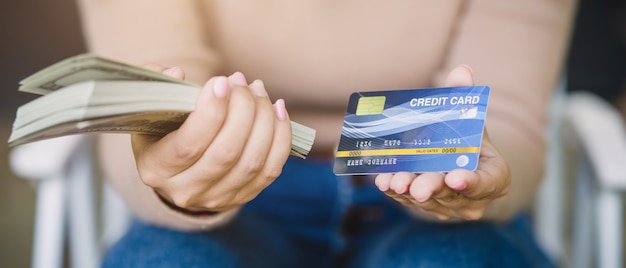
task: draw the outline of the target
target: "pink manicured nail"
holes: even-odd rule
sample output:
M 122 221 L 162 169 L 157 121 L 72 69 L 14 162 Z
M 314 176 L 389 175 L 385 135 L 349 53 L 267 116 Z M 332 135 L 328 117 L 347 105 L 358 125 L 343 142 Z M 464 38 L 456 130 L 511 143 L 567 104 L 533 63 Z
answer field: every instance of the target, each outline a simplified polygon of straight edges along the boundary
M 168 68 L 161 72 L 164 74 L 169 75 L 171 75 L 173 73 L 176 67 L 172 67 Z
M 459 64 L 459 67 L 461 67 L 465 68 L 470 71 L 470 74 L 471 72 L 473 75 L 473 71 L 472 67 L 466 64 Z
M 256 79 L 258 80 L 252 81 L 254 82 L 249 85 L 250 90 L 256 95 L 261 97 L 268 96 L 268 95 L 264 86 L 264 83 L 260 80 Z
M 449 187 L 457 191 L 461 191 L 465 189 L 467 186 L 467 184 L 463 181 L 458 181 L 450 184 Z
M 287 117 L 287 112 L 285 107 L 285 103 L 283 99 L 279 99 L 275 102 L 274 107 L 276 116 L 281 120 L 285 120 Z
M 216 97 L 223 97 L 227 96 L 228 92 L 228 80 L 225 76 L 221 76 L 216 78 L 213 84 L 213 91 Z
M 233 85 L 240 86 L 247 86 L 247 84 L 248 84 L 244 75 L 240 72 L 236 72 L 229 76 L 229 80 Z
M 182 73 L 182 69 L 179 67 L 175 66 L 173 67 L 172 67 L 165 69 L 162 73 L 166 75 L 174 77 L 178 77 L 179 75 L 177 74 Z

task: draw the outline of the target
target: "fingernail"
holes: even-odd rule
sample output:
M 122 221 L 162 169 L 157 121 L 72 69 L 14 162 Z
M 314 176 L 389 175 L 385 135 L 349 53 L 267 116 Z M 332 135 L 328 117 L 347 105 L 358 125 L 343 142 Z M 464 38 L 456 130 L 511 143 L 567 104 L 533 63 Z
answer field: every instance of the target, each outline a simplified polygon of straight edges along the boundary
M 473 74 L 473 70 L 472 67 L 466 64 L 459 64 L 459 68 L 460 67 L 466 68 L 469 72 L 470 71 L 471 74 Z
M 378 178 L 376 178 L 375 183 L 376 187 L 381 191 L 384 192 L 388 190 L 388 188 L 389 187 L 385 186 L 389 184 L 383 184 L 381 181 L 380 183 Z
M 461 191 L 465 189 L 466 189 L 467 185 L 464 183 L 457 185 L 452 187 L 453 189 L 457 191 Z
M 168 75 L 171 75 L 173 71 L 176 67 L 171 67 L 166 69 L 161 73 Z
M 247 86 L 247 84 L 248 84 L 244 75 L 240 72 L 236 72 L 231 75 L 228 79 L 231 84 L 235 86 Z
M 462 180 L 459 180 L 455 181 L 449 182 L 449 187 L 457 191 L 461 191 L 465 189 L 467 186 L 466 182 Z
M 175 76 L 177 72 L 180 72 L 180 68 L 176 66 L 172 67 L 165 69 L 162 73 L 169 76 Z
M 225 76 L 221 76 L 216 78 L 213 84 L 213 91 L 215 96 L 218 97 L 223 97 L 227 96 L 228 92 L 228 80 Z
M 285 103 L 283 99 L 279 99 L 275 102 L 274 107 L 275 113 L 279 120 L 285 120 L 287 117 L 287 112 L 285 107 Z
M 261 97 L 268 96 L 268 95 L 264 86 L 264 83 L 260 80 L 258 79 L 252 82 L 249 86 L 250 90 L 256 95 Z

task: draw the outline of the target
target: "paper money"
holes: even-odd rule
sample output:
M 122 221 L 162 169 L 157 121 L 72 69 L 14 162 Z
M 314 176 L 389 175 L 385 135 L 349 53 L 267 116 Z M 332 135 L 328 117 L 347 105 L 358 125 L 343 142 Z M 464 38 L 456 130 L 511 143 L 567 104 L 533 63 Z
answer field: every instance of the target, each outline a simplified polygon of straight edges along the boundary
M 200 90 L 200 86 L 145 69 L 87 54 L 73 57 L 50 66 L 21 81 L 19 91 L 45 95 L 19 107 L 9 140 L 9 145 L 14 146 L 39 140 L 74 134 L 99 132 L 118 133 L 138 133 L 162 136 L 178 128 L 195 108 L 195 102 Z M 292 141 L 291 154 L 304 159 L 311 150 L 315 136 L 315 130 L 292 121 Z
M 143 68 L 126 64 L 97 56 L 92 54 L 81 54 L 66 59 L 47 67 L 20 81 L 19 91 L 42 95 L 45 95 L 66 86 L 89 80 L 106 81 L 158 81 L 189 85 L 193 85 L 192 83 Z

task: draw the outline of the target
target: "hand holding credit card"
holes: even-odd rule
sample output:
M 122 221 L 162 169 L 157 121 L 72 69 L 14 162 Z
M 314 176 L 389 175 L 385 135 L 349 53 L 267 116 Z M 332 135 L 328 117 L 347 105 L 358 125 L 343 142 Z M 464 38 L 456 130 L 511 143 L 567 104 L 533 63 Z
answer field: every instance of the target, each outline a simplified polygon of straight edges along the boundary
M 489 86 L 464 86 L 456 87 L 415 89 L 353 93 L 349 100 L 334 166 L 334 172 L 338 175 L 349 175 L 391 173 L 403 171 L 416 173 L 431 172 L 446 172 L 459 168 L 475 170 L 478 164 L 490 91 Z

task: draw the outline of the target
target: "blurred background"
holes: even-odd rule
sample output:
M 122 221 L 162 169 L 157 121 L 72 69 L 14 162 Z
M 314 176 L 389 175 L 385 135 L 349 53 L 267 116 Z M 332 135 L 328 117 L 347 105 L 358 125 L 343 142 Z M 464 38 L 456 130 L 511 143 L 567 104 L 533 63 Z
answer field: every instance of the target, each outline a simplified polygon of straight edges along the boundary
M 10 129 L 17 107 L 33 98 L 31 94 L 17 92 L 18 82 L 30 74 L 48 65 L 66 57 L 84 52 L 77 11 L 73 0 L 46 1 L 42 0 L 23 0 L 21 1 L 0 1 L 0 116 L 0 267 L 30 267 L 35 194 L 34 189 L 27 181 L 13 175 L 8 165 L 7 154 L 9 150 L 5 141 L 9 139 Z
M 0 267 L 29 267 L 32 242 L 33 219 L 35 202 L 35 188 L 25 180 L 17 177 L 10 170 L 7 157 L 9 150 L 6 144 L 17 107 L 36 96 L 16 91 L 19 81 L 32 73 L 61 59 L 81 53 L 85 51 L 77 12 L 74 0 L 45 1 L 41 0 L 23 0 L 19 1 L 0 1 L 0 91 L 0 163 Z M 581 6 L 586 12 L 578 17 L 580 24 L 574 35 L 574 45 L 570 53 L 568 85 L 570 90 L 591 89 L 607 100 L 615 100 L 624 89 L 626 73 L 626 40 L 626 14 L 622 0 L 583 1 Z

